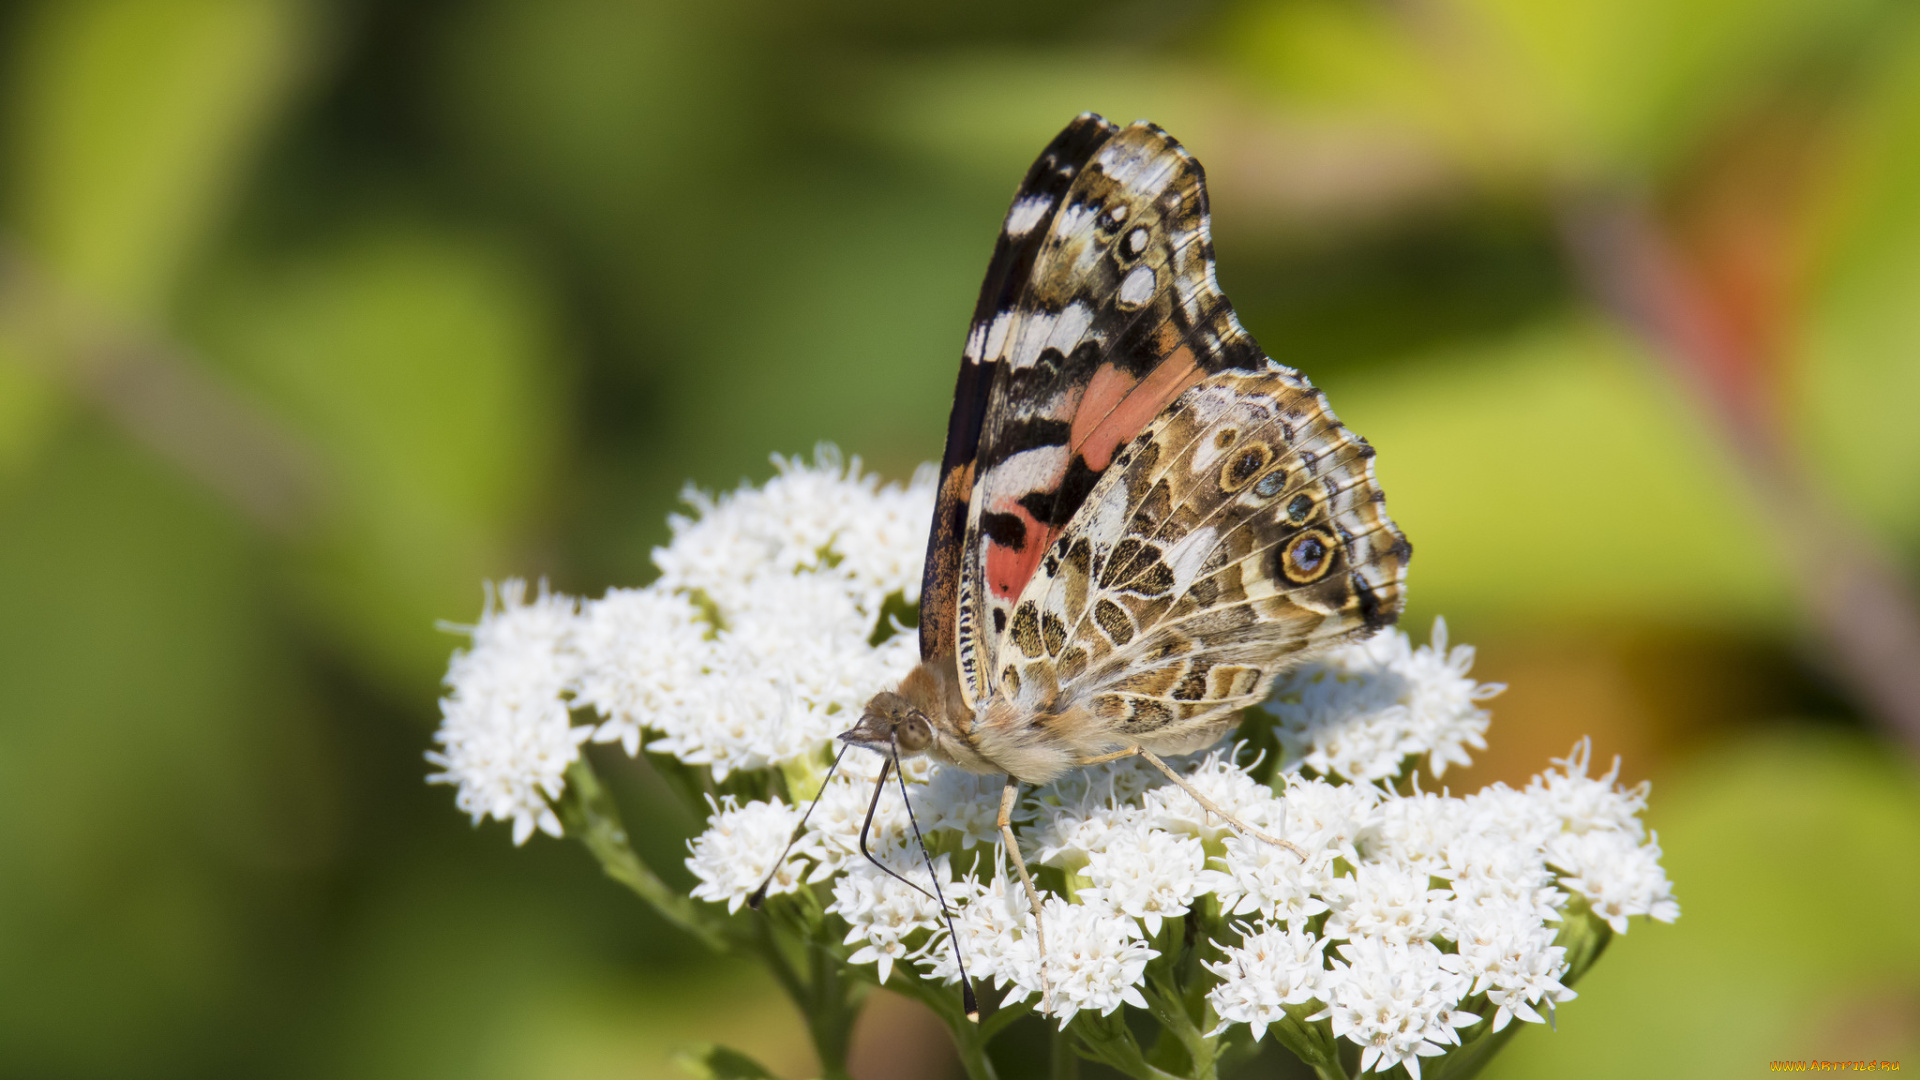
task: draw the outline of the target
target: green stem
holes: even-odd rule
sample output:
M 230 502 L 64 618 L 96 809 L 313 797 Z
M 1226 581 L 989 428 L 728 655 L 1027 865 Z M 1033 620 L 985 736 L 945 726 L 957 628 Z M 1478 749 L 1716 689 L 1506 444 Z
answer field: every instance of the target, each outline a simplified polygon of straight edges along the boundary
M 1079 1080 L 1079 1056 L 1073 1045 L 1073 1036 L 1062 1030 L 1056 1029 L 1050 1032 L 1050 1049 L 1049 1080 Z
M 761 959 L 783 990 L 803 1014 L 809 1014 L 810 991 L 780 946 L 770 919 L 755 919 L 755 935 L 749 945 Z
M 1349 1075 L 1337 1059 L 1330 1063 L 1310 1063 L 1318 1080 L 1350 1080 Z
M 897 973 L 898 985 L 890 981 L 889 987 L 926 1005 L 942 1019 L 952 1036 L 956 1050 L 969 1080 L 997 1080 L 997 1073 L 986 1051 L 988 1043 L 1010 1021 L 1027 1011 L 1021 1006 L 998 1010 L 978 1024 L 965 1017 L 957 988 L 933 983 L 908 975 L 900 977 Z
M 849 1080 L 846 1063 L 852 1028 L 857 1012 L 849 998 L 850 987 L 841 978 L 839 959 L 818 943 L 809 943 L 811 975 L 810 993 L 803 1007 L 825 1080 Z
M 1217 1080 L 1217 1039 L 1208 1036 L 1196 1025 L 1178 988 L 1149 972 L 1145 994 L 1150 1012 L 1161 1024 L 1165 1032 L 1173 1037 L 1185 1051 L 1190 1063 L 1191 1080 Z
M 1148 1062 L 1120 1014 L 1116 1012 L 1105 1016 L 1084 1012 L 1077 1014 L 1069 1024 L 1069 1031 L 1077 1037 L 1082 1054 L 1139 1080 L 1182 1080 L 1173 1074 L 1165 1071 Z
M 1293 1014 L 1290 1009 L 1290 1015 L 1269 1028 L 1270 1033 L 1312 1069 L 1320 1080 L 1350 1080 L 1350 1076 L 1340 1058 L 1338 1039 L 1332 1035 L 1330 1021 L 1324 1020 L 1310 1023 L 1300 1018 L 1306 1013 Z
M 984 1037 L 989 1041 L 1013 1022 L 1031 1013 L 1034 1008 L 1034 998 L 1023 1001 L 998 1007 L 983 1019 L 981 1026 Z
M 583 755 L 568 768 L 566 790 L 554 804 L 568 835 L 580 839 L 610 877 L 626 886 L 670 923 L 690 933 L 716 952 L 727 950 L 726 933 L 691 898 L 672 889 L 649 868 L 633 850 L 615 803 Z
M 986 1051 L 991 1036 L 978 1025 L 963 1018 L 949 1025 L 954 1038 L 956 1049 L 969 1080 L 997 1080 L 997 1073 Z
M 797 949 L 802 950 L 809 977 L 802 978 L 788 944 L 771 912 L 763 912 L 763 916 L 752 920 L 753 932 L 739 943 L 759 957 L 802 1016 L 821 1066 L 823 1080 L 849 1080 L 845 1063 L 851 1040 L 851 1029 L 859 1011 L 852 999 L 853 988 L 842 978 L 840 957 L 820 942 L 799 935 Z

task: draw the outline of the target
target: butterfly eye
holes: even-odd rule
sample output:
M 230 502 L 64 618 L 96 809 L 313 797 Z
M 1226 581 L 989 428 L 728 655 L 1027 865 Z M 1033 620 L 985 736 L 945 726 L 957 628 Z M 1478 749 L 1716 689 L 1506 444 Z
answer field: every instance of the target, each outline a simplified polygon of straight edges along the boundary
M 1291 500 L 1286 509 L 1287 517 L 1292 524 L 1298 525 L 1304 523 L 1310 515 L 1313 509 L 1313 499 L 1309 495 L 1302 493 Z
M 1287 475 L 1285 468 L 1278 468 L 1264 475 L 1254 486 L 1254 493 L 1261 498 L 1271 498 L 1278 495 L 1286 487 Z
M 1121 252 L 1127 259 L 1138 259 L 1147 248 L 1150 236 L 1146 228 L 1136 228 L 1129 232 L 1120 245 Z
M 931 744 L 933 737 L 931 724 L 923 714 L 915 711 L 908 714 L 898 722 L 894 730 L 894 743 L 901 753 L 910 755 L 923 752 Z
M 1124 224 L 1128 217 L 1128 206 L 1123 203 L 1117 203 L 1104 211 L 1099 218 L 1098 224 L 1101 231 L 1109 235 L 1119 230 Z

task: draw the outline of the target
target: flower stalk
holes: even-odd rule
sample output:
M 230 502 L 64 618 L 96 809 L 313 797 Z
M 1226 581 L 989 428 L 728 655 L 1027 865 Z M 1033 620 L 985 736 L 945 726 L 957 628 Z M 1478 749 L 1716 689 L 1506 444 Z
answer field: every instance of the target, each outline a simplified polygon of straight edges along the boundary
M 613 800 L 584 756 L 567 767 L 567 788 L 554 805 L 567 836 L 580 840 L 609 877 L 625 885 L 664 919 L 688 933 L 715 952 L 727 951 L 727 936 L 718 923 L 687 896 L 668 886 L 634 851 Z

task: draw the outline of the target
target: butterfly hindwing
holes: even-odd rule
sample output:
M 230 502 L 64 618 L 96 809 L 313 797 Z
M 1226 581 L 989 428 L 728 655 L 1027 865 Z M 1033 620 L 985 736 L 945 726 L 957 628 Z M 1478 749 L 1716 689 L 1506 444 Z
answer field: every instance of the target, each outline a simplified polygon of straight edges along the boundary
M 1009 235 L 1021 225 L 1040 235 L 1024 286 L 1002 290 L 1006 302 L 983 323 L 977 316 L 968 351 L 995 367 L 978 442 L 959 558 L 955 628 L 960 689 L 970 705 L 984 701 L 990 693 L 1016 602 L 1051 545 L 1078 512 L 1117 454 L 1187 389 L 1214 373 L 1263 371 L 1266 358 L 1238 324 L 1215 283 L 1203 171 L 1175 140 L 1150 123 L 1111 131 L 1044 216 L 1021 213 L 1022 198 L 1009 216 Z
M 1240 709 L 1264 697 L 1276 673 L 1301 656 L 1392 623 L 1402 606 L 1409 545 L 1385 513 L 1373 472 L 1371 447 L 1340 424 L 1319 392 L 1297 373 L 1271 362 L 1265 372 L 1212 375 L 1187 392 L 1125 449 L 1045 555 L 1015 607 L 995 680 L 998 706 L 986 710 L 986 725 L 1044 729 L 1085 755 L 1128 743 L 1175 754 L 1212 743 Z M 1018 732 L 985 730 L 983 740 L 1022 741 Z

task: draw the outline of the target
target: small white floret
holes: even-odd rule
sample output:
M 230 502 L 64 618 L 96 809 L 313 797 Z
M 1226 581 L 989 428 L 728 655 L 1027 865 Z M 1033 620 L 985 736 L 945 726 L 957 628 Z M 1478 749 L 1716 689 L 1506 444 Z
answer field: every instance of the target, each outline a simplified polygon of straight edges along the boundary
M 1221 1022 L 1212 1034 L 1217 1034 L 1233 1023 L 1248 1023 L 1255 1041 L 1263 1038 L 1268 1025 L 1286 1019 L 1288 1006 L 1300 1006 L 1324 995 L 1322 985 L 1327 972 L 1323 954 L 1327 941 L 1304 931 L 1270 927 L 1254 928 L 1241 923 L 1242 944 L 1224 948 L 1225 960 L 1205 964 L 1221 981 L 1207 996 Z
M 1429 645 L 1414 648 L 1405 633 L 1390 629 L 1289 672 L 1277 684 L 1267 707 L 1281 720 L 1276 730 L 1292 762 L 1321 774 L 1368 782 L 1400 775 L 1405 759 L 1423 755 L 1435 776 L 1442 775 L 1449 764 L 1471 764 L 1468 748 L 1483 749 L 1490 714 L 1478 704 L 1503 691 L 1504 685 L 1478 683 L 1468 677 L 1475 656 L 1470 646 L 1448 647 L 1444 620 L 1436 620 Z
M 712 812 L 707 829 L 689 843 L 690 855 L 684 863 L 699 881 L 690 894 L 699 899 L 727 905 L 730 912 L 737 911 L 763 881 L 769 881 L 768 896 L 794 892 L 801 886 L 808 849 L 800 844 L 775 868 L 798 821 L 798 814 L 779 800 L 753 801 L 741 806 L 731 794 L 716 803 L 709 797 Z
M 1361 1071 L 1383 1071 L 1401 1064 L 1415 1080 L 1420 1076 L 1419 1057 L 1436 1056 L 1460 1041 L 1456 1029 L 1480 1022 L 1480 1016 L 1455 1008 L 1472 981 L 1454 969 L 1456 960 L 1428 942 L 1389 943 L 1372 937 L 1342 943 L 1336 950 L 1340 957 L 1324 980 L 1326 1008 L 1308 1019 L 1329 1018 L 1335 1035 L 1362 1047 Z
M 1144 921 L 1148 937 L 1158 935 L 1163 919 L 1185 914 L 1196 896 L 1202 892 L 1206 853 L 1199 839 L 1138 824 L 1108 833 L 1099 848 L 1091 853 L 1084 872 L 1091 886 L 1080 893 L 1081 902 Z
M 1147 1004 L 1139 989 L 1148 960 L 1159 954 L 1145 943 L 1135 920 L 1096 906 L 1073 904 L 1055 896 L 1044 901 L 1043 914 L 1047 942 L 1046 975 L 1051 991 L 1051 1008 L 1040 1010 L 1058 1019 L 1061 1030 L 1082 1009 L 1107 1016 L 1124 1004 L 1144 1009 Z M 1009 975 L 1013 985 L 1006 1000 L 1012 1002 L 1038 996 L 1041 990 L 1040 960 L 1035 939 L 1021 938 Z
M 529 601 L 524 581 L 509 580 L 491 597 L 479 624 L 471 629 L 472 648 L 454 655 L 445 679 L 449 694 L 439 701 L 443 719 L 434 739 L 441 747 L 425 756 L 442 771 L 429 776 L 429 782 L 456 785 L 455 804 L 476 822 L 488 818 L 512 822 L 514 844 L 522 844 L 537 830 L 558 837 L 563 829 L 549 802 L 565 790 L 565 771 L 579 756 L 579 747 L 594 729 L 573 726 L 565 694 L 578 671 L 578 657 L 572 646 L 577 601 L 542 590 Z

